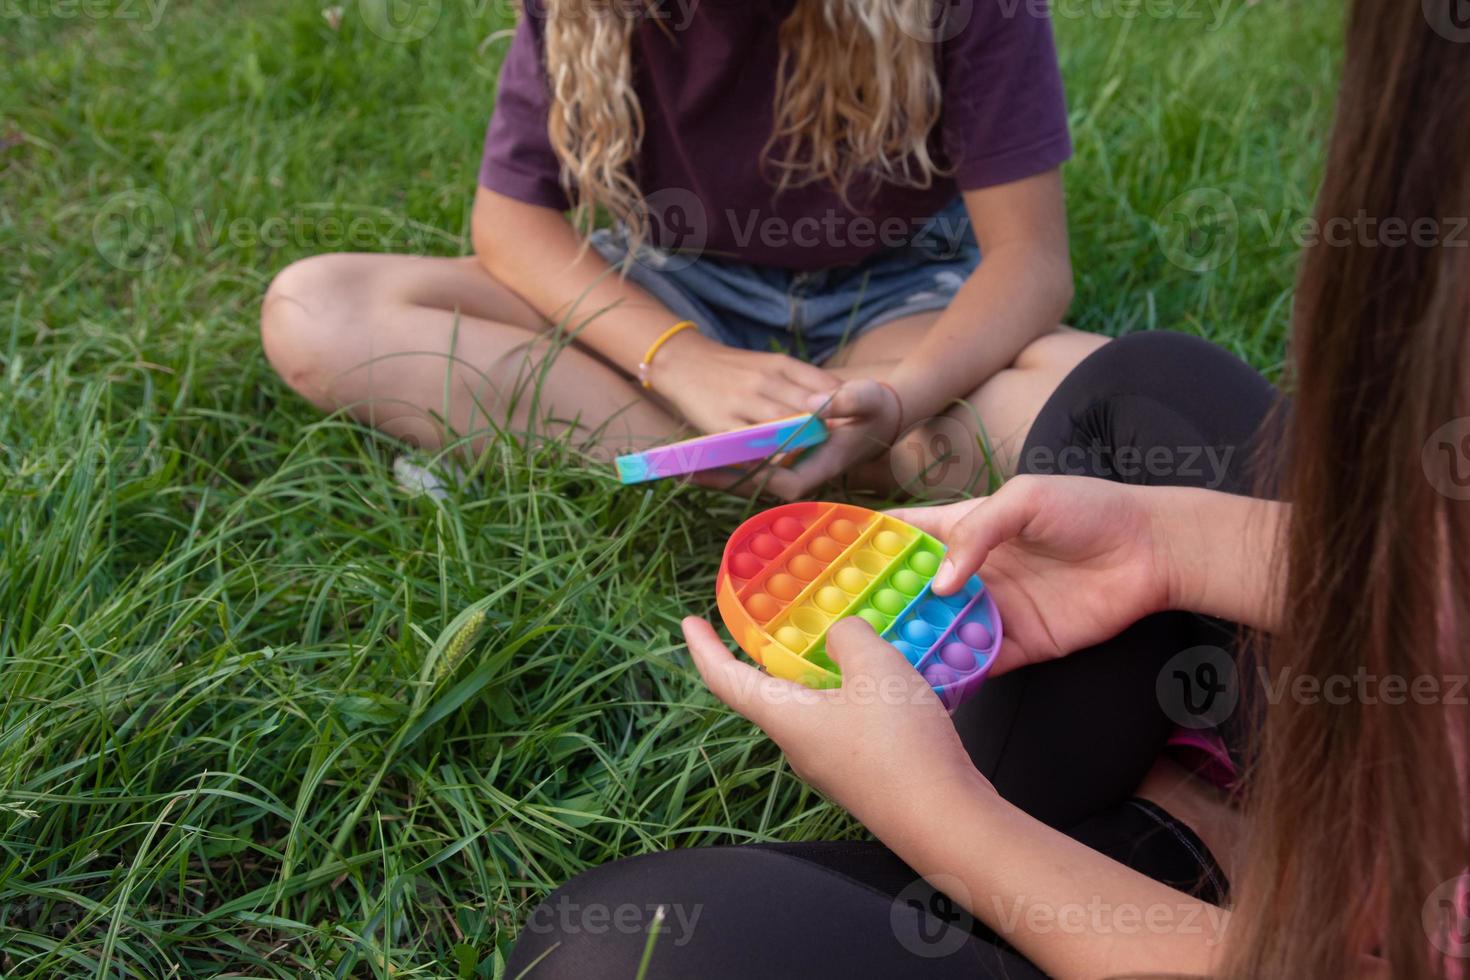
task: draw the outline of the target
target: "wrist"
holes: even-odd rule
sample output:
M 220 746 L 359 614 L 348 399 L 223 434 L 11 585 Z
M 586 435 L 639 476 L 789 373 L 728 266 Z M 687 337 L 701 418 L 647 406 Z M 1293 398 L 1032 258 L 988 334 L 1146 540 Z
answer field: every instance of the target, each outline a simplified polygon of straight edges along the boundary
M 695 363 L 700 358 L 708 356 L 708 346 L 714 343 L 694 329 L 686 329 L 672 336 L 662 344 L 648 365 L 646 376 L 654 391 L 666 397 L 672 392 L 664 385 L 677 382 L 677 378 L 690 363 Z
M 1129 487 L 1144 510 L 1150 531 L 1151 556 L 1157 592 L 1162 598 L 1156 611 L 1189 609 L 1196 601 L 1201 588 L 1197 578 L 1199 567 L 1189 556 L 1199 554 L 1192 538 L 1197 537 L 1187 508 L 1175 488 L 1138 487 Z
M 895 794 L 882 814 L 871 820 L 864 820 L 864 825 L 891 850 L 917 869 L 921 863 L 933 864 L 934 842 L 948 839 L 955 826 L 975 826 L 974 821 L 993 817 L 995 813 L 1010 806 L 996 792 L 988 780 L 971 765 L 948 779 L 926 781 L 925 785 L 912 793 Z

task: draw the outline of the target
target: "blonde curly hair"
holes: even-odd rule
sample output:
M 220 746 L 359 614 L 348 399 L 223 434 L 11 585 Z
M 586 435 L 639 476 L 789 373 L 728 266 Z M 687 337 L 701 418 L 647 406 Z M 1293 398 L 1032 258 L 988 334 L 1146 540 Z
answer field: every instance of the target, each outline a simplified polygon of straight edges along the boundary
M 912 187 L 927 187 L 941 170 L 930 151 L 930 134 L 939 117 L 941 92 L 932 33 L 933 0 L 798 0 L 779 30 L 779 64 L 772 134 L 762 153 L 774 170 L 778 190 L 826 181 L 846 199 L 860 175 Z M 633 81 L 633 35 L 640 14 L 636 0 L 546 0 L 545 53 L 551 99 L 548 130 L 573 207 L 573 222 L 585 233 L 601 209 L 627 225 L 636 244 L 646 236 L 649 214 L 631 171 L 646 129 Z M 658 0 L 642 0 L 647 8 Z

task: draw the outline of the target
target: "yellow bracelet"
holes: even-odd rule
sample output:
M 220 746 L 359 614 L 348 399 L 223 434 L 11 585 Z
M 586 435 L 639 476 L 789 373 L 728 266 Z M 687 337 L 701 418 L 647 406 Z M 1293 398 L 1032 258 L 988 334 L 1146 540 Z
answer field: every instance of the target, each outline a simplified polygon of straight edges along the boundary
M 674 336 L 684 330 L 697 327 L 693 321 L 685 320 L 677 323 L 661 334 L 652 344 L 644 356 L 637 369 L 638 380 L 645 389 L 652 390 L 653 386 L 649 378 L 649 373 L 653 359 L 664 344 Z

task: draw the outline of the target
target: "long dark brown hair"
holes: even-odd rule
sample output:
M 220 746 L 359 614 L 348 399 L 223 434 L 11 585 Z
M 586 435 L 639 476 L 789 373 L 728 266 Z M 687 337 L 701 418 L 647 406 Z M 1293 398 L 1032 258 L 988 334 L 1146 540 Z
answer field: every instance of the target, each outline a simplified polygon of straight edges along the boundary
M 1441 936 L 1438 949 L 1421 914 L 1470 864 L 1464 754 L 1470 718 L 1458 680 L 1470 666 L 1470 397 L 1470 230 L 1470 43 L 1457 43 L 1450 22 L 1436 25 L 1418 0 L 1356 0 L 1350 18 L 1339 106 L 1317 210 L 1321 239 L 1306 251 L 1298 285 L 1293 338 L 1294 390 L 1285 489 L 1294 509 L 1285 554 L 1286 626 L 1264 651 L 1263 665 L 1274 681 L 1284 675 L 1351 678 L 1347 703 L 1284 696 L 1267 707 L 1247 802 L 1250 827 L 1224 973 L 1233 977 L 1335 977 L 1355 975 L 1370 955 L 1384 958 L 1395 978 L 1452 975 Z M 1420 679 L 1420 696 L 1402 694 L 1387 678 Z

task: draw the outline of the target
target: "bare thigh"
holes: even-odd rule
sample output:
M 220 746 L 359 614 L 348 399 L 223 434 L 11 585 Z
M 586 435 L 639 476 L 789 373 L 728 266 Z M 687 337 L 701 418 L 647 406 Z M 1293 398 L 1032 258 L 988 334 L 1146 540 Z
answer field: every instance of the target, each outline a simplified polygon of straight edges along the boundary
M 272 284 L 262 310 L 263 340 L 268 358 L 289 385 L 324 411 L 345 409 L 358 419 L 421 445 L 438 446 L 448 439 L 502 427 L 557 434 L 574 427 L 592 444 L 620 449 L 646 446 L 664 439 L 679 428 L 679 423 L 626 376 L 588 351 L 550 332 L 545 320 L 516 293 L 489 275 L 475 259 L 366 254 L 331 254 L 308 259 L 286 268 Z

